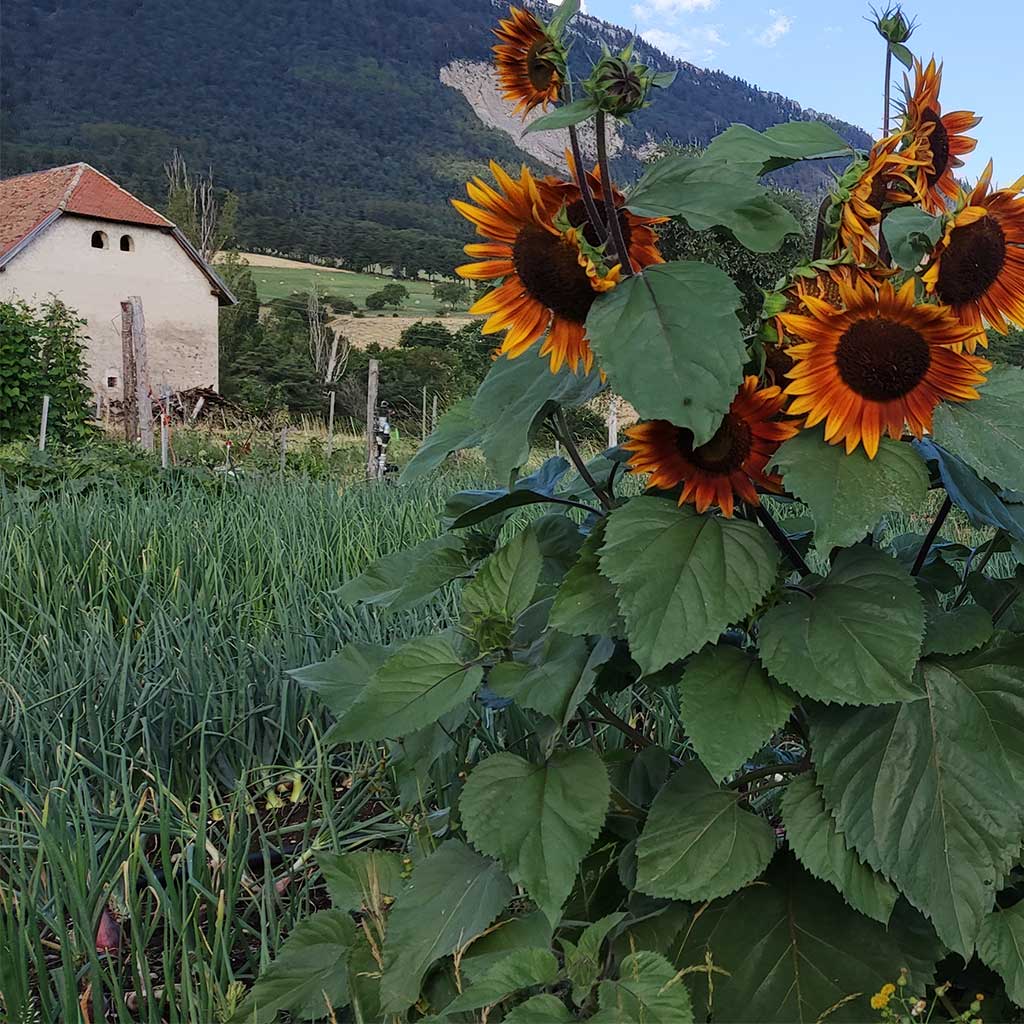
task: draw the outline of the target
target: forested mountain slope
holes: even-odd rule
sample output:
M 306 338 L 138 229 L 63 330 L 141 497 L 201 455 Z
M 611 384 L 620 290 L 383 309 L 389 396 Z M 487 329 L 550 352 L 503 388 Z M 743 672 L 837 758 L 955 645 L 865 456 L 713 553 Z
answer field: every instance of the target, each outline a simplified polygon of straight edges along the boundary
M 204 0 L 7 0 L 0 52 L 2 175 L 80 160 L 88 161 L 157 206 L 165 188 L 162 166 L 174 148 L 181 149 L 193 168 L 212 166 L 218 183 L 240 194 L 239 243 L 248 247 L 342 259 L 350 266 L 381 262 L 411 269 L 448 270 L 457 260 L 469 229 L 447 204 L 469 174 L 481 172 L 489 156 L 511 165 L 527 159 L 539 170 L 547 163 L 525 155 L 507 132 L 485 125 L 461 90 L 444 84 L 441 73 L 455 62 L 477 66 L 488 58 L 489 29 L 505 6 L 486 0 L 310 0 L 210 2 Z M 703 142 L 734 120 L 759 128 L 811 115 L 793 102 L 718 72 L 704 71 L 643 47 L 656 65 L 681 69 L 674 85 L 624 133 L 618 169 L 627 176 L 637 171 L 637 154 L 656 141 Z M 603 41 L 618 48 L 629 38 L 625 30 L 585 16 L 579 20 L 573 58 L 583 71 Z M 816 168 L 787 183 L 811 190 L 821 186 L 823 169 Z M 869 141 L 861 130 L 833 121 L 843 135 L 860 146 Z

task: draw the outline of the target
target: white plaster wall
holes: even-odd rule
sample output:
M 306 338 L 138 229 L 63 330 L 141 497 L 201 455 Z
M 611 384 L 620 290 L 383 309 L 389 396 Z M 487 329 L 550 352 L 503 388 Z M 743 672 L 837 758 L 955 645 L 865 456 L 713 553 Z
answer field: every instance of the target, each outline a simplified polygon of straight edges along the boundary
M 36 305 L 54 293 L 87 320 L 88 348 L 91 386 L 111 398 L 121 398 L 121 374 L 120 302 L 131 295 L 141 296 L 145 316 L 150 383 L 156 396 L 165 385 L 173 389 L 218 385 L 218 301 L 210 282 L 170 234 L 154 228 L 62 215 L 7 264 L 0 276 L 0 300 L 22 299 Z M 107 234 L 107 249 L 92 248 L 92 233 L 98 229 Z M 119 246 L 123 233 L 132 237 L 133 251 L 123 252 Z M 106 387 L 107 375 L 116 375 L 119 384 L 111 390 Z

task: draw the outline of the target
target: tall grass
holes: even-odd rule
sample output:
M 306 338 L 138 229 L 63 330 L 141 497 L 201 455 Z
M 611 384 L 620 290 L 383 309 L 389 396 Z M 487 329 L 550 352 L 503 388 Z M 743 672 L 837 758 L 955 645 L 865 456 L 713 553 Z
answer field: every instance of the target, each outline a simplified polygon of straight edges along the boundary
M 339 488 L 307 482 L 281 481 L 115 487 L 33 504 L 0 495 L 0 992 L 9 1020 L 79 1020 L 84 992 L 90 1019 L 162 1021 L 215 1021 L 229 1014 L 242 977 L 249 979 L 276 948 L 278 936 L 320 899 L 310 884 L 309 852 L 326 843 L 343 849 L 405 833 L 380 798 L 375 747 L 341 753 L 323 750 L 324 712 L 287 679 L 285 670 L 324 657 L 352 637 L 374 641 L 435 629 L 451 612 L 442 602 L 390 622 L 339 607 L 331 593 L 374 558 L 437 533 L 437 516 L 450 490 L 474 483 L 449 477 L 411 490 L 389 486 Z M 122 944 L 118 955 L 98 953 L 95 937 L 108 902 L 122 922 Z

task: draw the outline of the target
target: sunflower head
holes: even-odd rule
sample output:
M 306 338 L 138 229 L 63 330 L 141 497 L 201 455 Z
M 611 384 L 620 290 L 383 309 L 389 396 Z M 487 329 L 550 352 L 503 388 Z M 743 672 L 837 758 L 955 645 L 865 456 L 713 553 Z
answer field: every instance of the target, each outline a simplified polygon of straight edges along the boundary
M 922 194 L 914 173 L 926 163 L 912 137 L 900 132 L 881 140 L 872 147 L 867 159 L 854 164 L 839 182 L 838 194 L 842 202 L 837 232 L 839 247 L 849 250 L 858 263 L 867 264 L 876 262 L 879 249 L 878 235 L 884 211 L 896 206 L 922 201 Z
M 556 179 L 536 180 L 524 166 L 517 181 L 492 162 L 491 168 L 500 190 L 496 190 L 478 178 L 466 185 L 471 203 L 453 199 L 453 205 L 491 241 L 466 246 L 466 252 L 478 261 L 456 268 L 461 277 L 479 280 L 505 280 L 476 303 L 469 312 L 488 315 L 484 333 L 506 332 L 500 350 L 511 359 L 522 354 L 546 334 L 540 355 L 549 357 L 552 372 L 558 372 L 566 362 L 574 372 L 581 363 L 587 373 L 593 365 L 593 355 L 585 336 L 585 321 L 596 297 L 619 283 L 621 268 L 605 264 L 600 241 L 593 237 L 578 186 Z M 621 209 L 619 214 L 631 260 L 638 268 L 660 260 L 650 222 Z M 591 176 L 592 187 L 599 202 L 603 197 L 599 177 Z M 623 197 L 616 191 L 612 196 L 619 205 Z
M 985 322 L 1005 335 L 1008 321 L 1024 328 L 1024 198 L 1019 193 L 1024 180 L 1009 189 L 991 192 L 992 165 L 990 161 L 973 192 L 962 194 L 957 212 L 948 220 L 945 232 L 932 255 L 923 277 L 926 287 L 941 303 L 951 306 L 960 321 L 971 328 L 972 336 L 965 344 L 969 352 L 973 352 L 978 344 L 986 345 Z
M 664 420 L 648 421 L 627 429 L 630 473 L 649 474 L 649 486 L 670 490 L 681 485 L 679 504 L 692 503 L 701 514 L 712 505 L 718 505 L 725 516 L 732 516 L 737 498 L 757 506 L 759 499 L 757 489 L 781 491 L 781 478 L 766 471 L 767 464 L 781 443 L 798 432 L 798 424 L 792 421 L 779 421 L 777 417 L 785 399 L 779 387 L 759 388 L 757 376 L 747 376 L 713 437 L 703 445 L 695 446 L 692 432 Z
M 939 98 L 942 70 L 932 58 L 926 67 L 919 59 L 914 62 L 914 84 L 905 81 L 905 107 L 904 130 L 912 135 L 914 151 L 925 161 L 922 167 L 922 206 L 931 213 L 945 212 L 948 200 L 957 198 L 959 189 L 954 172 L 964 164 L 961 157 L 973 151 L 978 141 L 964 134 L 979 124 L 981 119 L 970 111 L 954 111 L 944 115 Z
M 500 42 L 493 47 L 499 85 L 504 99 L 515 104 L 514 113 L 521 113 L 524 118 L 537 106 L 546 109 L 549 103 L 558 101 L 560 88 L 565 76 L 566 53 L 559 41 L 551 36 L 537 18 L 531 12 L 512 6 L 508 18 L 500 20 L 498 28 L 493 30 Z
M 897 291 L 891 283 L 857 272 L 850 283 L 839 283 L 839 305 L 807 295 L 803 298 L 807 314 L 784 313 L 779 316 L 785 331 L 801 341 L 787 350 L 795 365 L 788 371 L 789 414 L 806 415 L 808 427 L 825 420 L 825 439 L 833 444 L 843 441 L 849 454 L 862 444 L 869 458 L 875 458 L 883 432 L 898 440 L 907 426 L 917 438 L 931 429 L 933 410 L 941 400 L 964 401 L 979 397 L 976 385 L 983 382 L 990 363 L 953 350 L 967 341 L 971 333 L 946 306 L 914 304 L 915 284 L 913 278 Z

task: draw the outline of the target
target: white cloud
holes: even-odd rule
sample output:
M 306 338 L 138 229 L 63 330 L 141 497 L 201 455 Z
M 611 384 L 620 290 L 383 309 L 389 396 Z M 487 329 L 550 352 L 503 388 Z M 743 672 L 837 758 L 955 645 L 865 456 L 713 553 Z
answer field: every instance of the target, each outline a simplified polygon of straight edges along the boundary
M 700 11 L 709 11 L 717 6 L 718 0 L 643 0 L 634 4 L 632 9 L 634 16 L 641 20 L 649 21 L 656 17 L 675 17 L 681 14 L 694 13 Z
M 669 54 L 690 62 L 706 66 L 714 62 L 718 49 L 728 45 L 719 33 L 718 26 L 711 25 L 671 30 L 653 28 L 642 32 L 642 36 L 645 41 Z
M 766 47 L 774 47 L 791 29 L 793 22 L 793 18 L 774 9 L 769 9 L 768 13 L 773 19 L 769 25 L 759 33 L 754 36 L 754 42 L 758 45 Z

